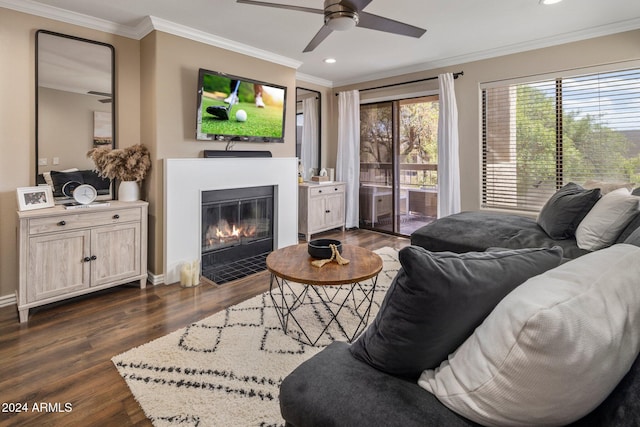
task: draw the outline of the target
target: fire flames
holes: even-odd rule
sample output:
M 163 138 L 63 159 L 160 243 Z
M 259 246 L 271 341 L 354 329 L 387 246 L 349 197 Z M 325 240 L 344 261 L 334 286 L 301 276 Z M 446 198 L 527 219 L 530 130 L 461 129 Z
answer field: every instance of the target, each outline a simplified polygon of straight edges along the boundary
M 216 237 L 218 238 L 233 237 L 239 238 L 241 234 L 240 234 L 242 229 L 238 229 L 234 224 L 231 231 L 230 232 L 226 231 L 224 232 L 220 230 L 220 229 L 216 227 Z
M 233 224 L 230 224 L 226 221 L 222 220 L 218 224 L 209 226 L 205 235 L 205 238 L 208 242 L 209 246 L 213 246 L 220 244 L 232 243 L 238 241 L 244 237 L 253 237 L 256 233 L 256 227 L 253 225 L 246 226 Z

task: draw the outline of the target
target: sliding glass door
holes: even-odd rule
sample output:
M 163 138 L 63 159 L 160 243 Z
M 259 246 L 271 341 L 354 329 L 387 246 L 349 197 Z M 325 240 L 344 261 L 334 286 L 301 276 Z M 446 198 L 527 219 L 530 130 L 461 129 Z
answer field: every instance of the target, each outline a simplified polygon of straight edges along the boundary
M 417 228 L 434 220 L 437 212 L 437 144 L 438 100 L 437 96 L 424 97 L 361 105 L 360 188 L 359 198 L 360 204 L 360 227 L 402 235 L 409 235 Z

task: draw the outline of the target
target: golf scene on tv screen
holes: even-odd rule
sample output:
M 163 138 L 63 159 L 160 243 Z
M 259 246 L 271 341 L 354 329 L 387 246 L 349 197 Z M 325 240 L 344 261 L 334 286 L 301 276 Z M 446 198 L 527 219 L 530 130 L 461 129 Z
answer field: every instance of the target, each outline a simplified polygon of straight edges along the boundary
M 263 142 L 283 142 L 285 110 L 286 88 L 258 81 L 200 69 L 198 86 L 197 140 L 205 140 Z

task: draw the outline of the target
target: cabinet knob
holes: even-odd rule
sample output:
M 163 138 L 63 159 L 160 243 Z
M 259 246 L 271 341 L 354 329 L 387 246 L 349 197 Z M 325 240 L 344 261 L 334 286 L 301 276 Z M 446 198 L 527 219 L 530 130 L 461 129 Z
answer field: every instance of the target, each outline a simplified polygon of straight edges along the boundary
M 322 193 L 322 190 L 317 191 L 320 193 Z
M 91 258 L 89 257 L 85 257 L 84 259 L 83 257 L 83 262 L 87 262 L 91 261 Z
M 62 220 L 63 221 L 59 221 L 58 224 L 60 226 L 64 226 L 66 225 L 66 221 Z
M 115 214 L 114 216 L 113 214 L 113 219 L 119 219 L 120 217 L 120 215 L 119 214 Z
M 325 210 L 325 213 L 329 213 L 332 211 L 329 210 Z
M 89 258 L 92 260 L 92 261 L 97 259 L 97 256 L 93 255 Z

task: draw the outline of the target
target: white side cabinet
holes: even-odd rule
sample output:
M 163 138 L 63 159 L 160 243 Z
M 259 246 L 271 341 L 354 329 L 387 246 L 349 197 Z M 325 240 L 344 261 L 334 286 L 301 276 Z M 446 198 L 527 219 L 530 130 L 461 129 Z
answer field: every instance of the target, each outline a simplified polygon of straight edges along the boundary
M 148 203 L 143 201 L 133 202 L 110 201 L 110 206 L 67 210 L 60 206 L 39 210 L 18 212 L 19 223 L 18 228 L 19 280 L 17 297 L 20 322 L 27 322 L 29 309 L 46 304 L 138 280 L 142 289 L 146 286 L 147 274 L 147 223 Z
M 327 184 L 303 183 L 299 184 L 298 232 L 305 235 L 305 239 L 309 241 L 312 234 L 340 227 L 344 230 L 345 222 L 345 183 L 339 182 L 325 183 Z

